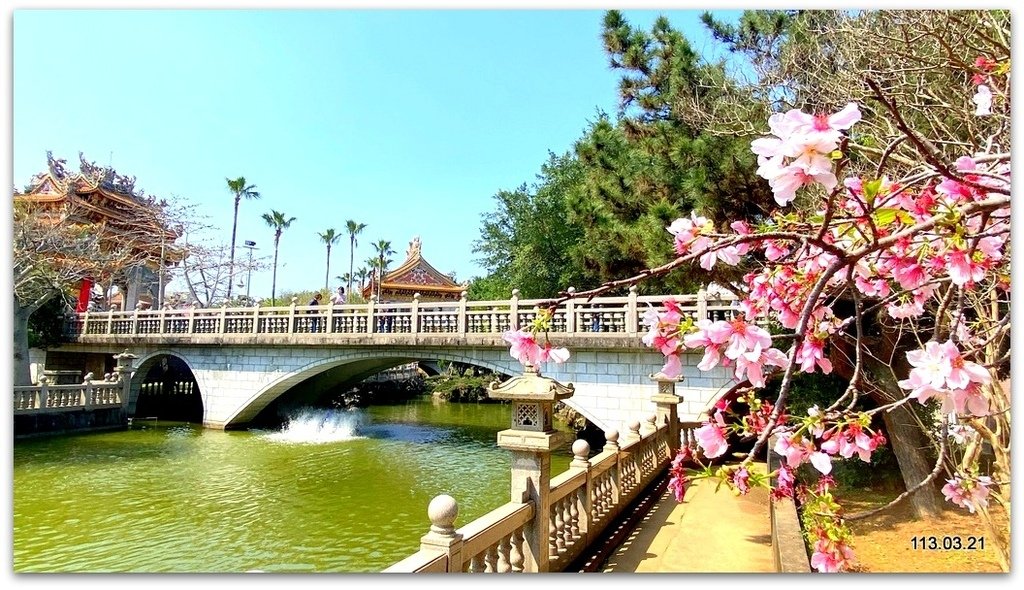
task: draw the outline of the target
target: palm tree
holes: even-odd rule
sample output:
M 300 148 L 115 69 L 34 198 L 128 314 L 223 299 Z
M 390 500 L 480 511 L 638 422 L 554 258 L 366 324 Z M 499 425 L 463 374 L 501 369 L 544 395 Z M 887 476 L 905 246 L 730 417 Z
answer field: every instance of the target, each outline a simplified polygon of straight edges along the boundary
M 325 290 L 330 291 L 329 284 L 330 259 L 331 247 L 341 238 L 341 234 L 336 234 L 335 229 L 331 228 L 323 232 L 317 234 L 326 245 L 327 253 L 327 257 L 326 261 L 327 269 L 325 273 Z
M 360 291 L 371 273 L 371 270 L 367 267 L 361 267 L 355 272 L 354 277 L 359 279 L 359 285 Z
M 347 293 L 351 294 L 352 285 L 351 280 L 353 276 L 354 258 L 354 249 L 358 243 L 356 237 L 367 225 L 362 223 L 357 223 L 353 220 L 347 220 L 346 227 L 350 237 L 350 265 L 348 289 Z
M 379 282 L 380 273 L 379 272 L 379 262 L 377 258 L 373 256 L 366 259 L 365 264 L 367 265 L 368 273 L 367 278 L 370 283 L 371 291 L 370 296 L 376 295 L 374 288 L 374 281 Z
M 267 225 L 275 230 L 274 243 L 274 254 L 272 284 L 272 306 L 276 304 L 276 273 L 278 258 L 278 251 L 279 241 L 284 229 L 287 229 L 294 220 L 295 222 L 295 217 L 285 219 L 285 214 L 272 209 L 270 213 L 265 213 L 261 216 Z
M 372 245 L 377 253 L 379 277 L 377 285 L 378 289 L 377 295 L 378 301 L 381 297 L 381 287 L 387 266 L 392 260 L 385 258 L 395 252 L 391 247 L 391 242 L 386 240 L 381 239 Z
M 341 275 L 336 275 L 336 279 L 341 283 L 346 283 L 350 285 L 354 277 L 349 273 L 344 273 Z
M 260 199 L 260 194 L 256 189 L 255 185 L 247 184 L 245 177 L 239 177 L 235 179 L 226 179 L 228 189 L 234 194 L 234 214 L 231 238 L 231 244 L 229 270 L 229 277 L 227 293 L 227 299 L 231 298 L 232 285 L 233 281 L 234 261 L 238 212 L 240 202 L 243 197 L 247 199 Z

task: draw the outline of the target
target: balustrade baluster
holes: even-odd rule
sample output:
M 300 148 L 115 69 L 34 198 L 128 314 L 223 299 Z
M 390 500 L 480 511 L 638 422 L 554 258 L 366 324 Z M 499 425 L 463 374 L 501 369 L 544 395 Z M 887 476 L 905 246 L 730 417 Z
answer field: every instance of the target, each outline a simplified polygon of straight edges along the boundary
M 524 555 L 523 546 L 525 539 L 520 528 L 512 533 L 511 539 L 510 566 L 512 572 L 524 572 Z
M 511 571 L 510 560 L 510 536 L 503 536 L 499 541 L 497 548 L 498 557 L 497 570 L 500 573 L 507 573 Z
M 483 553 L 472 556 L 469 566 L 468 571 L 472 573 L 481 573 L 485 571 L 484 557 Z
M 581 488 L 575 493 L 571 495 L 568 503 L 569 513 L 569 521 L 570 525 L 568 539 L 575 540 L 580 537 L 580 515 L 578 507 L 583 503 L 582 496 L 585 488 Z
M 563 523 L 562 530 L 562 550 L 571 546 L 574 539 L 572 532 L 574 524 L 572 519 L 570 507 L 574 501 L 571 494 L 562 500 L 559 504 L 561 511 L 561 518 Z
M 497 573 L 497 543 L 487 548 L 484 559 L 485 565 L 485 573 Z
M 556 511 L 552 510 L 549 515 L 549 558 L 553 560 L 553 559 L 557 558 L 558 554 L 557 539 L 559 538 L 557 521 L 555 515 Z

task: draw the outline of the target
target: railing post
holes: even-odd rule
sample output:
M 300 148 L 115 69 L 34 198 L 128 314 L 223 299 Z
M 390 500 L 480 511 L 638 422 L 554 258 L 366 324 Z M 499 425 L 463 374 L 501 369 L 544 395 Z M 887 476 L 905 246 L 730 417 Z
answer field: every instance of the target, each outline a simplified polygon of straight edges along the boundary
M 132 312 L 131 335 L 137 335 L 138 333 L 137 329 L 138 323 L 138 319 L 139 309 L 138 307 Z
M 512 296 L 510 302 L 509 323 L 510 329 L 514 330 L 522 327 L 518 325 L 518 309 L 519 295 L 520 291 L 517 287 L 512 290 Z M 497 329 L 498 334 L 502 332 L 499 325 Z
M 637 293 L 637 285 L 631 285 L 629 289 L 625 323 L 626 333 L 631 336 L 638 334 L 638 316 Z
M 576 291 L 574 287 L 568 287 L 567 292 L 571 298 L 566 301 L 565 316 L 565 329 L 567 335 L 575 334 L 576 330 L 575 311 L 575 301 L 572 297 Z
M 49 378 L 45 375 L 40 375 L 38 378 L 39 389 L 37 392 L 36 409 L 46 409 L 48 402 L 48 393 Z
M 84 399 L 81 400 L 83 408 L 87 410 L 91 409 L 93 402 L 93 394 L 94 390 L 93 379 L 93 374 L 91 373 L 86 374 L 83 380 L 83 388 Z
M 675 456 L 681 445 L 680 424 L 678 414 L 678 405 L 682 400 L 675 392 L 677 382 L 681 381 L 682 377 L 669 377 L 660 371 L 649 376 L 657 383 L 658 391 L 651 399 L 655 404 L 659 424 L 668 423 L 668 449 L 670 458 Z
M 138 356 L 129 353 L 127 349 L 125 351 L 113 357 L 116 361 L 115 374 L 121 385 L 121 404 L 127 415 L 131 384 L 131 379 L 132 373 L 136 370 L 133 366 L 133 362 Z
M 367 302 L 367 334 L 371 334 L 376 332 L 375 325 L 374 310 L 376 297 L 376 294 L 371 294 Z
M 292 297 L 290 307 L 288 324 L 289 322 L 288 334 L 293 334 L 296 330 L 295 321 L 296 323 L 296 313 L 295 308 L 297 304 L 298 298 L 296 297 Z
M 160 325 L 158 334 L 165 334 L 166 312 L 166 308 L 161 308 L 159 311 L 159 319 Z
M 623 446 L 624 446 L 641 439 L 641 436 L 639 432 L 640 428 L 640 421 L 634 420 L 627 425 L 627 432 L 623 438 Z
M 334 305 L 329 299 L 327 302 L 327 309 L 326 320 L 327 324 L 325 332 L 328 334 L 333 333 L 333 326 L 334 328 L 333 319 Z
M 196 307 L 193 305 L 189 307 L 188 313 L 187 328 L 186 333 L 190 335 L 195 334 L 195 315 Z
M 707 291 L 702 285 L 697 292 L 697 320 L 708 319 L 707 300 Z
M 589 547 L 591 542 L 589 534 L 591 526 L 593 487 L 593 482 L 591 472 L 591 464 L 589 460 L 590 446 L 585 440 L 579 439 L 572 444 L 572 451 L 574 456 L 569 468 L 585 472 L 585 483 L 580 490 L 581 497 L 574 500 L 578 503 L 579 521 L 579 533 L 583 547 Z
M 108 310 L 106 332 L 107 336 L 112 334 L 112 327 L 114 308 L 110 307 Z
M 80 330 L 79 337 L 83 335 L 88 333 L 88 326 L 90 313 L 87 309 L 84 313 Z
M 656 424 L 657 416 L 652 414 L 646 418 L 644 422 L 641 424 L 639 433 L 641 438 L 645 438 L 656 432 L 657 428 Z
M 458 514 L 458 504 L 450 495 L 439 495 L 432 500 L 428 507 L 428 516 L 432 524 L 428 533 L 421 538 L 420 551 L 438 551 L 447 555 L 447 572 L 454 573 L 462 572 L 463 559 L 462 554 L 463 544 L 463 536 L 455 531 L 454 523 Z
M 260 303 L 258 302 L 254 305 L 253 320 L 252 334 L 258 334 L 259 332 L 260 307 Z
M 418 333 L 419 317 L 419 305 L 420 293 L 414 293 L 411 308 L 410 333 L 414 334 Z
M 457 331 L 464 339 L 467 333 L 468 327 L 467 300 L 467 291 L 461 291 L 457 316 Z

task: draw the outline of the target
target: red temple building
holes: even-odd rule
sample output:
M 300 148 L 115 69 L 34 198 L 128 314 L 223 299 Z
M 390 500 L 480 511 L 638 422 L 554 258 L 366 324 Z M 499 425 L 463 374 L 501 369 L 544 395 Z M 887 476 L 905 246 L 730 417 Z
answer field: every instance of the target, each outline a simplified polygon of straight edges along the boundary
M 80 172 L 69 172 L 65 167 L 66 161 L 53 158 L 52 153 L 47 151 L 48 170 L 34 176 L 23 192 L 14 191 L 13 200 L 45 206 L 53 214 L 56 223 L 69 222 L 99 224 L 116 235 L 120 230 L 125 235 L 151 235 L 145 242 L 134 240 L 140 262 L 113 277 L 107 278 L 108 284 L 95 287 L 92 280 L 83 281 L 79 295 L 79 310 L 83 312 L 91 297 L 99 291 L 104 305 L 115 305 L 121 309 L 134 309 L 140 302 L 143 307 L 153 306 L 161 298 L 158 290 L 168 282 L 160 281 L 159 273 L 180 262 L 186 254 L 173 245 L 178 236 L 176 231 L 161 225 L 157 214 L 162 208 L 156 199 L 135 188 L 135 178 L 117 174 L 113 168 L 99 166 L 84 159 L 80 153 Z M 118 292 L 111 293 L 115 285 Z

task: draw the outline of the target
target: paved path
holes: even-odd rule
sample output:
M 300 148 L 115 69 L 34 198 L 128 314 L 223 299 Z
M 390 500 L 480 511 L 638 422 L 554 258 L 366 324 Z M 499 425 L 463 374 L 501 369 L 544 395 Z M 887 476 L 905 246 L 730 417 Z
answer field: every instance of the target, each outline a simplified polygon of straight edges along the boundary
M 677 503 L 670 491 L 666 491 L 632 533 L 612 554 L 601 571 L 608 573 L 734 573 L 775 572 L 770 536 L 771 530 L 767 490 L 760 488 L 752 489 L 746 496 L 736 496 L 723 486 L 717 493 L 714 482 L 702 480 L 690 486 L 683 503 Z

